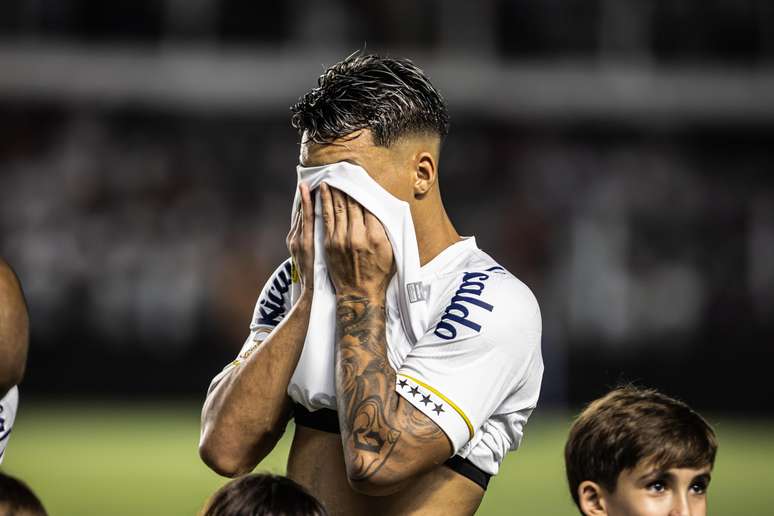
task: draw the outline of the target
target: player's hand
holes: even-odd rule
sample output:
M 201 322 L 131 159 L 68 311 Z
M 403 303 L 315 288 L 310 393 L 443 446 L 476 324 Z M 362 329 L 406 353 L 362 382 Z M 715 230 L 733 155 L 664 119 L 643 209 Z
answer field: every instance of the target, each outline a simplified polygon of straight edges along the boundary
M 297 275 L 303 289 L 309 292 L 313 291 L 314 285 L 314 223 L 315 219 L 313 202 L 308 185 L 302 182 L 299 186 L 301 201 L 300 209 L 295 216 L 286 240 L 287 246 L 291 256 L 295 274 Z
M 321 190 L 322 213 L 324 222 L 325 248 L 328 270 L 338 296 L 353 295 L 378 299 L 383 302 L 389 282 L 395 271 L 392 248 L 384 228 L 377 218 L 353 199 L 340 191 L 322 183 Z

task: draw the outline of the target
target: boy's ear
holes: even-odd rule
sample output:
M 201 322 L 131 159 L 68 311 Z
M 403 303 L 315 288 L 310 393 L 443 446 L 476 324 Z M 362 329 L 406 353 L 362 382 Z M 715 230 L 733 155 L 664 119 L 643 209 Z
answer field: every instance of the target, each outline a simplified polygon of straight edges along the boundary
M 579 484 L 578 489 L 579 502 L 580 508 L 584 515 L 589 516 L 607 516 L 606 506 L 602 489 L 597 483 L 590 481 L 584 481 Z
M 430 152 L 421 152 L 415 159 L 415 172 L 413 190 L 414 188 L 414 196 L 418 198 L 423 196 L 428 193 L 437 178 L 436 161 Z

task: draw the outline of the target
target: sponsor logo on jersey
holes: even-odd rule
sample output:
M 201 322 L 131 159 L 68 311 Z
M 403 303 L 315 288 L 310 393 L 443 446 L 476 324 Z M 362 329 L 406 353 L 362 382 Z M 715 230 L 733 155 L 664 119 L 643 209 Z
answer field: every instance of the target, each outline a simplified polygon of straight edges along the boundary
M 259 303 L 259 315 L 257 323 L 260 324 L 277 326 L 286 312 L 286 306 L 284 296 L 290 289 L 291 281 L 291 264 L 289 261 L 274 277 L 265 297 Z
M 481 272 L 465 272 L 462 282 L 445 311 L 435 329 L 434 334 L 440 338 L 450 340 L 456 338 L 458 329 L 462 327 L 470 328 L 476 332 L 480 332 L 482 326 L 472 319 L 481 309 L 491 312 L 494 306 L 482 300 L 481 297 L 486 286 L 485 281 L 489 279 L 489 275 Z

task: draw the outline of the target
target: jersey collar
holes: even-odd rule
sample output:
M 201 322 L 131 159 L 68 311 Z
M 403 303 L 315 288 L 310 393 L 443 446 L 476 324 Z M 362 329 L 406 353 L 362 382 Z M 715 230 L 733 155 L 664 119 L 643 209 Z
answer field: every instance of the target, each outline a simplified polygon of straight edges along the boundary
M 473 235 L 468 237 L 461 237 L 461 239 L 448 247 L 420 268 L 422 275 L 432 275 L 441 273 L 453 262 L 461 256 L 477 248 L 476 240 Z

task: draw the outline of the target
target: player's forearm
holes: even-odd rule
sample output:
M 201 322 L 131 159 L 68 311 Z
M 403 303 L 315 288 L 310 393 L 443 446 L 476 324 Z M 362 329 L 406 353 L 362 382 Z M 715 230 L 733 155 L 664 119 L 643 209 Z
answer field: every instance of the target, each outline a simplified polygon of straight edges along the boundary
M 283 321 L 244 361 L 233 369 L 209 393 L 203 409 L 200 453 L 204 461 L 219 473 L 232 476 L 248 472 L 270 452 L 283 432 L 290 415 L 290 401 L 287 395 L 288 384 L 295 369 L 302 350 L 308 326 L 311 295 L 302 295 Z
M 25 369 L 29 336 L 29 329 L 28 312 L 20 284 L 15 274 L 4 261 L 0 258 L 0 397 L 4 397 L 9 389 L 21 382 Z
M 344 451 L 349 479 L 354 488 L 367 494 L 376 495 L 388 494 L 399 490 L 408 479 L 447 459 L 421 447 L 445 438 L 442 431 L 429 419 L 417 418 L 412 407 L 395 392 L 396 373 L 389 364 L 386 352 L 386 316 L 383 299 L 352 296 L 339 296 L 337 300 L 337 316 L 338 336 L 336 381 L 338 410 Z

